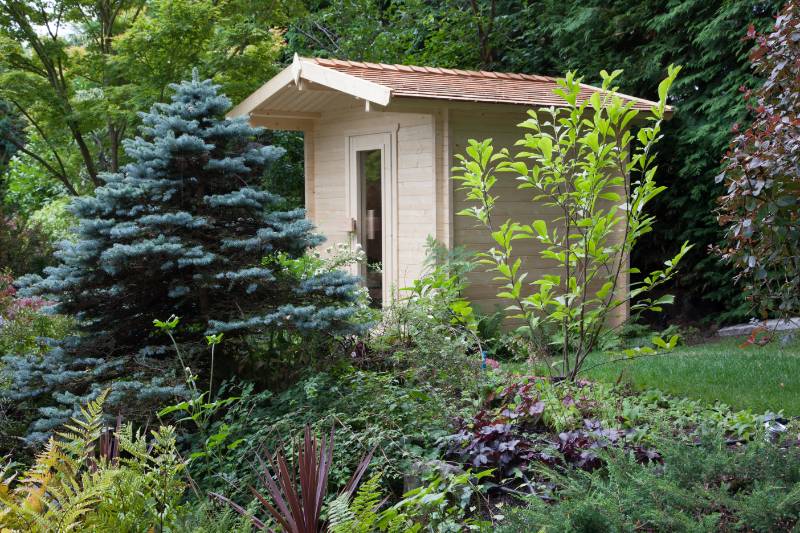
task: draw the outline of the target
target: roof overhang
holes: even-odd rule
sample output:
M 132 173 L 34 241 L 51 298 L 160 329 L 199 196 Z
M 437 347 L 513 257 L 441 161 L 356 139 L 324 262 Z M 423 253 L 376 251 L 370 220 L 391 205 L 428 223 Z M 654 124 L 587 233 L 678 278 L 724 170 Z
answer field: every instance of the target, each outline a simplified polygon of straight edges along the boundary
M 557 80 L 551 77 L 522 74 L 469 71 L 401 65 L 388 65 L 324 59 L 303 58 L 295 54 L 292 63 L 228 112 L 227 117 L 248 116 L 253 124 L 273 129 L 310 130 L 323 112 L 350 106 L 354 100 L 364 102 L 366 111 L 395 109 L 397 105 L 407 101 L 446 101 L 450 105 L 490 104 L 498 108 L 511 106 L 515 109 L 561 107 L 567 104 L 559 100 L 555 91 Z M 640 122 L 650 116 L 655 102 L 616 92 L 623 101 L 632 105 L 640 114 L 635 121 Z M 603 89 L 581 83 L 580 91 L 582 100 Z M 674 109 L 666 105 L 664 116 L 668 119 L 672 116 Z
M 381 106 L 387 106 L 391 100 L 391 91 L 388 87 L 354 76 L 318 65 L 295 54 L 292 63 L 228 112 L 227 117 L 250 116 L 258 108 L 268 108 L 269 100 L 283 89 L 292 86 L 302 89 L 305 82 L 318 85 Z

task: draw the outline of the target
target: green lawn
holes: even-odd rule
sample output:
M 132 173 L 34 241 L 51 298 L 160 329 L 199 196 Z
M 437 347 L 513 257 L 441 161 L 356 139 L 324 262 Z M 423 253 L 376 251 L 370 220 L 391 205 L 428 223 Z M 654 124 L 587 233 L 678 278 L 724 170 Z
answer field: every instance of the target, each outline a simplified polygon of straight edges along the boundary
M 615 382 L 623 372 L 623 381 L 638 389 L 656 388 L 674 395 L 699 399 L 710 403 L 721 401 L 737 409 L 749 409 L 754 412 L 783 410 L 786 415 L 800 415 L 800 342 L 796 341 L 784 347 L 777 341 L 763 347 L 752 346 L 740 349 L 741 339 L 725 339 L 695 346 L 679 348 L 669 354 L 607 364 L 595 368 L 585 373 L 585 377 L 596 380 Z M 607 355 L 593 354 L 587 362 L 587 368 L 608 359 Z

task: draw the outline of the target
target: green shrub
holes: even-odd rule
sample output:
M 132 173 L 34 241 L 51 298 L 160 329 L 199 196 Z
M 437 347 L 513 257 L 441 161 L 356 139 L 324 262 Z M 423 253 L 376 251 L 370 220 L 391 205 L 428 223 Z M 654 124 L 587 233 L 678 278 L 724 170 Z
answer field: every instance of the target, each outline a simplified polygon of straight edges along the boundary
M 70 199 L 66 197 L 60 197 L 49 202 L 36 211 L 32 212 L 29 219 L 31 223 L 36 224 L 41 230 L 53 242 L 65 239 L 71 239 L 75 237 L 74 228 L 78 222 L 76 218 L 68 209 Z
M 559 332 L 560 375 L 575 381 L 586 359 L 630 312 L 635 316 L 646 311 L 660 311 L 664 304 L 673 303 L 670 295 L 654 298 L 648 295 L 674 277 L 679 260 L 691 248 L 687 243 L 660 269 L 629 280 L 641 272 L 629 265 L 629 257 L 642 237 L 653 230 L 655 219 L 644 207 L 667 187 L 655 183 L 655 145 L 661 138 L 661 124 L 665 117 L 667 94 L 680 69 L 670 66 L 658 89 L 659 99 L 634 135 L 632 131 L 638 113 L 632 101 L 623 101 L 614 84 L 622 71 L 601 72 L 603 89 L 586 98 L 579 98 L 584 87 L 573 71 L 559 81 L 554 93 L 562 100 L 561 106 L 529 111 L 529 118 L 519 125 L 526 131 L 516 143 L 522 151 L 512 156 L 507 147 L 495 152 L 491 139 L 470 141 L 454 174 L 471 205 L 457 214 L 471 218 L 491 236 L 492 247 L 478 255 L 499 283 L 497 297 L 507 302 L 507 317 L 519 323 L 518 332 L 534 339 L 543 325 Z M 517 184 L 518 195 L 530 198 L 532 212 L 546 210 L 559 213 L 554 220 L 497 219 L 497 186 L 504 173 Z M 548 271 L 528 271 L 532 265 L 522 263 L 521 248 L 548 264 Z M 662 348 L 673 346 L 660 339 L 652 341 Z
M 475 334 L 469 330 L 441 320 L 443 314 L 447 313 L 445 304 L 426 298 L 397 304 L 385 310 L 381 328 L 375 331 L 366 339 L 364 357 L 358 363 L 370 368 L 387 369 L 406 380 L 429 389 L 437 389 L 448 397 L 457 398 L 465 391 L 473 390 L 479 381 L 481 374 L 481 358 Z
M 699 444 L 663 440 L 659 445 L 663 460 L 662 464 L 641 465 L 629 454 L 619 450 L 608 450 L 604 455 L 606 466 L 596 472 L 540 470 L 542 477 L 556 486 L 554 504 L 538 498 L 531 498 L 526 506 L 512 512 L 502 531 L 687 531 L 699 532 L 742 529 L 756 531 L 788 530 L 795 526 L 800 516 L 800 451 L 791 441 L 782 446 L 756 440 L 745 446 L 728 446 L 721 434 L 703 438 Z
M 490 523 L 473 517 L 478 506 L 474 505 L 477 495 L 486 488 L 477 484 L 482 478 L 491 474 L 490 470 L 475 474 L 468 472 L 448 475 L 432 474 L 425 484 L 408 492 L 395 504 L 384 508 L 385 499 L 379 489 L 380 473 L 373 476 L 361 486 L 352 502 L 348 505 L 346 499 L 339 497 L 331 503 L 328 508 L 331 533 L 409 532 L 414 533 L 420 531 L 453 532 L 471 530 L 482 530 Z
M 270 392 L 254 393 L 251 386 L 243 386 L 237 392 L 225 387 L 225 393 L 241 397 L 209 429 L 208 434 L 224 434 L 222 461 L 205 458 L 192 462 L 190 469 L 203 488 L 220 492 L 240 503 L 247 492 L 247 485 L 257 485 L 252 467 L 256 454 L 264 449 L 284 449 L 288 456 L 292 454 L 305 425 L 310 425 L 318 435 L 326 433 L 335 425 L 335 446 L 338 456 L 330 475 L 331 488 L 341 487 L 346 482 L 364 453 L 377 445 L 373 467 L 383 471 L 386 482 L 395 488 L 400 487 L 403 476 L 417 460 L 437 457 L 436 441 L 448 433 L 447 424 L 448 407 L 446 401 L 432 391 L 401 385 L 397 378 L 387 373 L 355 370 L 349 368 L 310 375 L 275 397 Z M 204 450 L 203 438 L 198 436 L 192 442 L 193 450 Z
M 53 262 L 53 246 L 49 237 L 39 224 L 26 220 L 14 213 L 10 213 L 4 206 L 0 205 L 0 268 L 9 268 L 16 273 L 23 274 L 38 273 Z
M 17 311 L 13 318 L 4 319 L 0 328 L 0 354 L 4 355 L 13 354 L 17 355 L 26 354 L 33 354 L 42 355 L 49 350 L 48 341 L 55 339 L 63 339 L 73 330 L 74 322 L 72 318 L 67 316 L 45 314 L 37 310 L 28 308 Z
M 487 340 L 481 333 L 493 334 L 487 317 L 481 317 L 463 295 L 467 282 L 464 275 L 475 267 L 470 255 L 462 249 L 448 250 L 429 238 L 425 275 L 401 292 L 402 297 L 384 310 L 379 324 L 369 332 L 354 352 L 355 363 L 363 368 L 389 370 L 403 380 L 427 389 L 434 389 L 448 397 L 457 399 L 475 388 L 481 374 L 482 351 L 487 347 Z
M 662 442 L 671 442 L 691 445 L 709 435 L 721 435 L 730 443 L 746 444 L 763 436 L 765 426 L 776 432 L 785 431 L 779 414 L 768 413 L 760 415 L 745 411 L 734 411 L 724 404 L 706 405 L 701 402 L 667 396 L 655 390 L 632 395 L 620 388 L 600 383 L 563 381 L 556 383 L 541 377 L 507 377 L 501 384 L 490 389 L 477 409 L 459 419 L 458 432 L 448 438 L 447 457 L 466 467 L 494 468 L 495 490 L 522 493 L 547 491 L 547 485 L 541 481 L 538 470 L 542 468 L 569 468 L 595 470 L 603 466 L 602 450 L 614 448 L 631 452 L 639 463 L 660 463 Z

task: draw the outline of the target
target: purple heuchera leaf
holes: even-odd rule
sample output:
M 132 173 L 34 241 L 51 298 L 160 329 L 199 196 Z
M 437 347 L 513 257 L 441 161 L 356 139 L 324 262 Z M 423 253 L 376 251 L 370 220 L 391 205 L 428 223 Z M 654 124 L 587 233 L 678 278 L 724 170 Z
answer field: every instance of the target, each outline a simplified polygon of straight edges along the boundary
M 540 401 L 538 401 L 531 405 L 528 411 L 529 414 L 533 416 L 543 414 L 545 406 L 544 402 Z

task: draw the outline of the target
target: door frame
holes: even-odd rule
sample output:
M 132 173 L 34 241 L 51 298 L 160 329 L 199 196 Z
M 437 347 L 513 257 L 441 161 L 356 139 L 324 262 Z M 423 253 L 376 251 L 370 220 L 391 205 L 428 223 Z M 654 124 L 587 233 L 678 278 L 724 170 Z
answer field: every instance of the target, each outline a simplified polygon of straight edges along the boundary
M 346 136 L 347 144 L 346 150 L 347 174 L 345 193 L 347 217 L 352 221 L 350 229 L 350 246 L 361 244 L 361 237 L 365 229 L 363 189 L 359 173 L 358 152 L 362 151 L 381 150 L 382 168 L 381 182 L 382 212 L 381 228 L 382 234 L 382 302 L 385 307 L 392 302 L 396 293 L 398 280 L 397 257 L 398 253 L 397 210 L 397 176 L 395 157 L 394 136 L 391 132 L 383 131 L 375 133 L 354 133 Z M 355 268 L 353 273 L 364 276 L 366 267 L 362 265 Z

